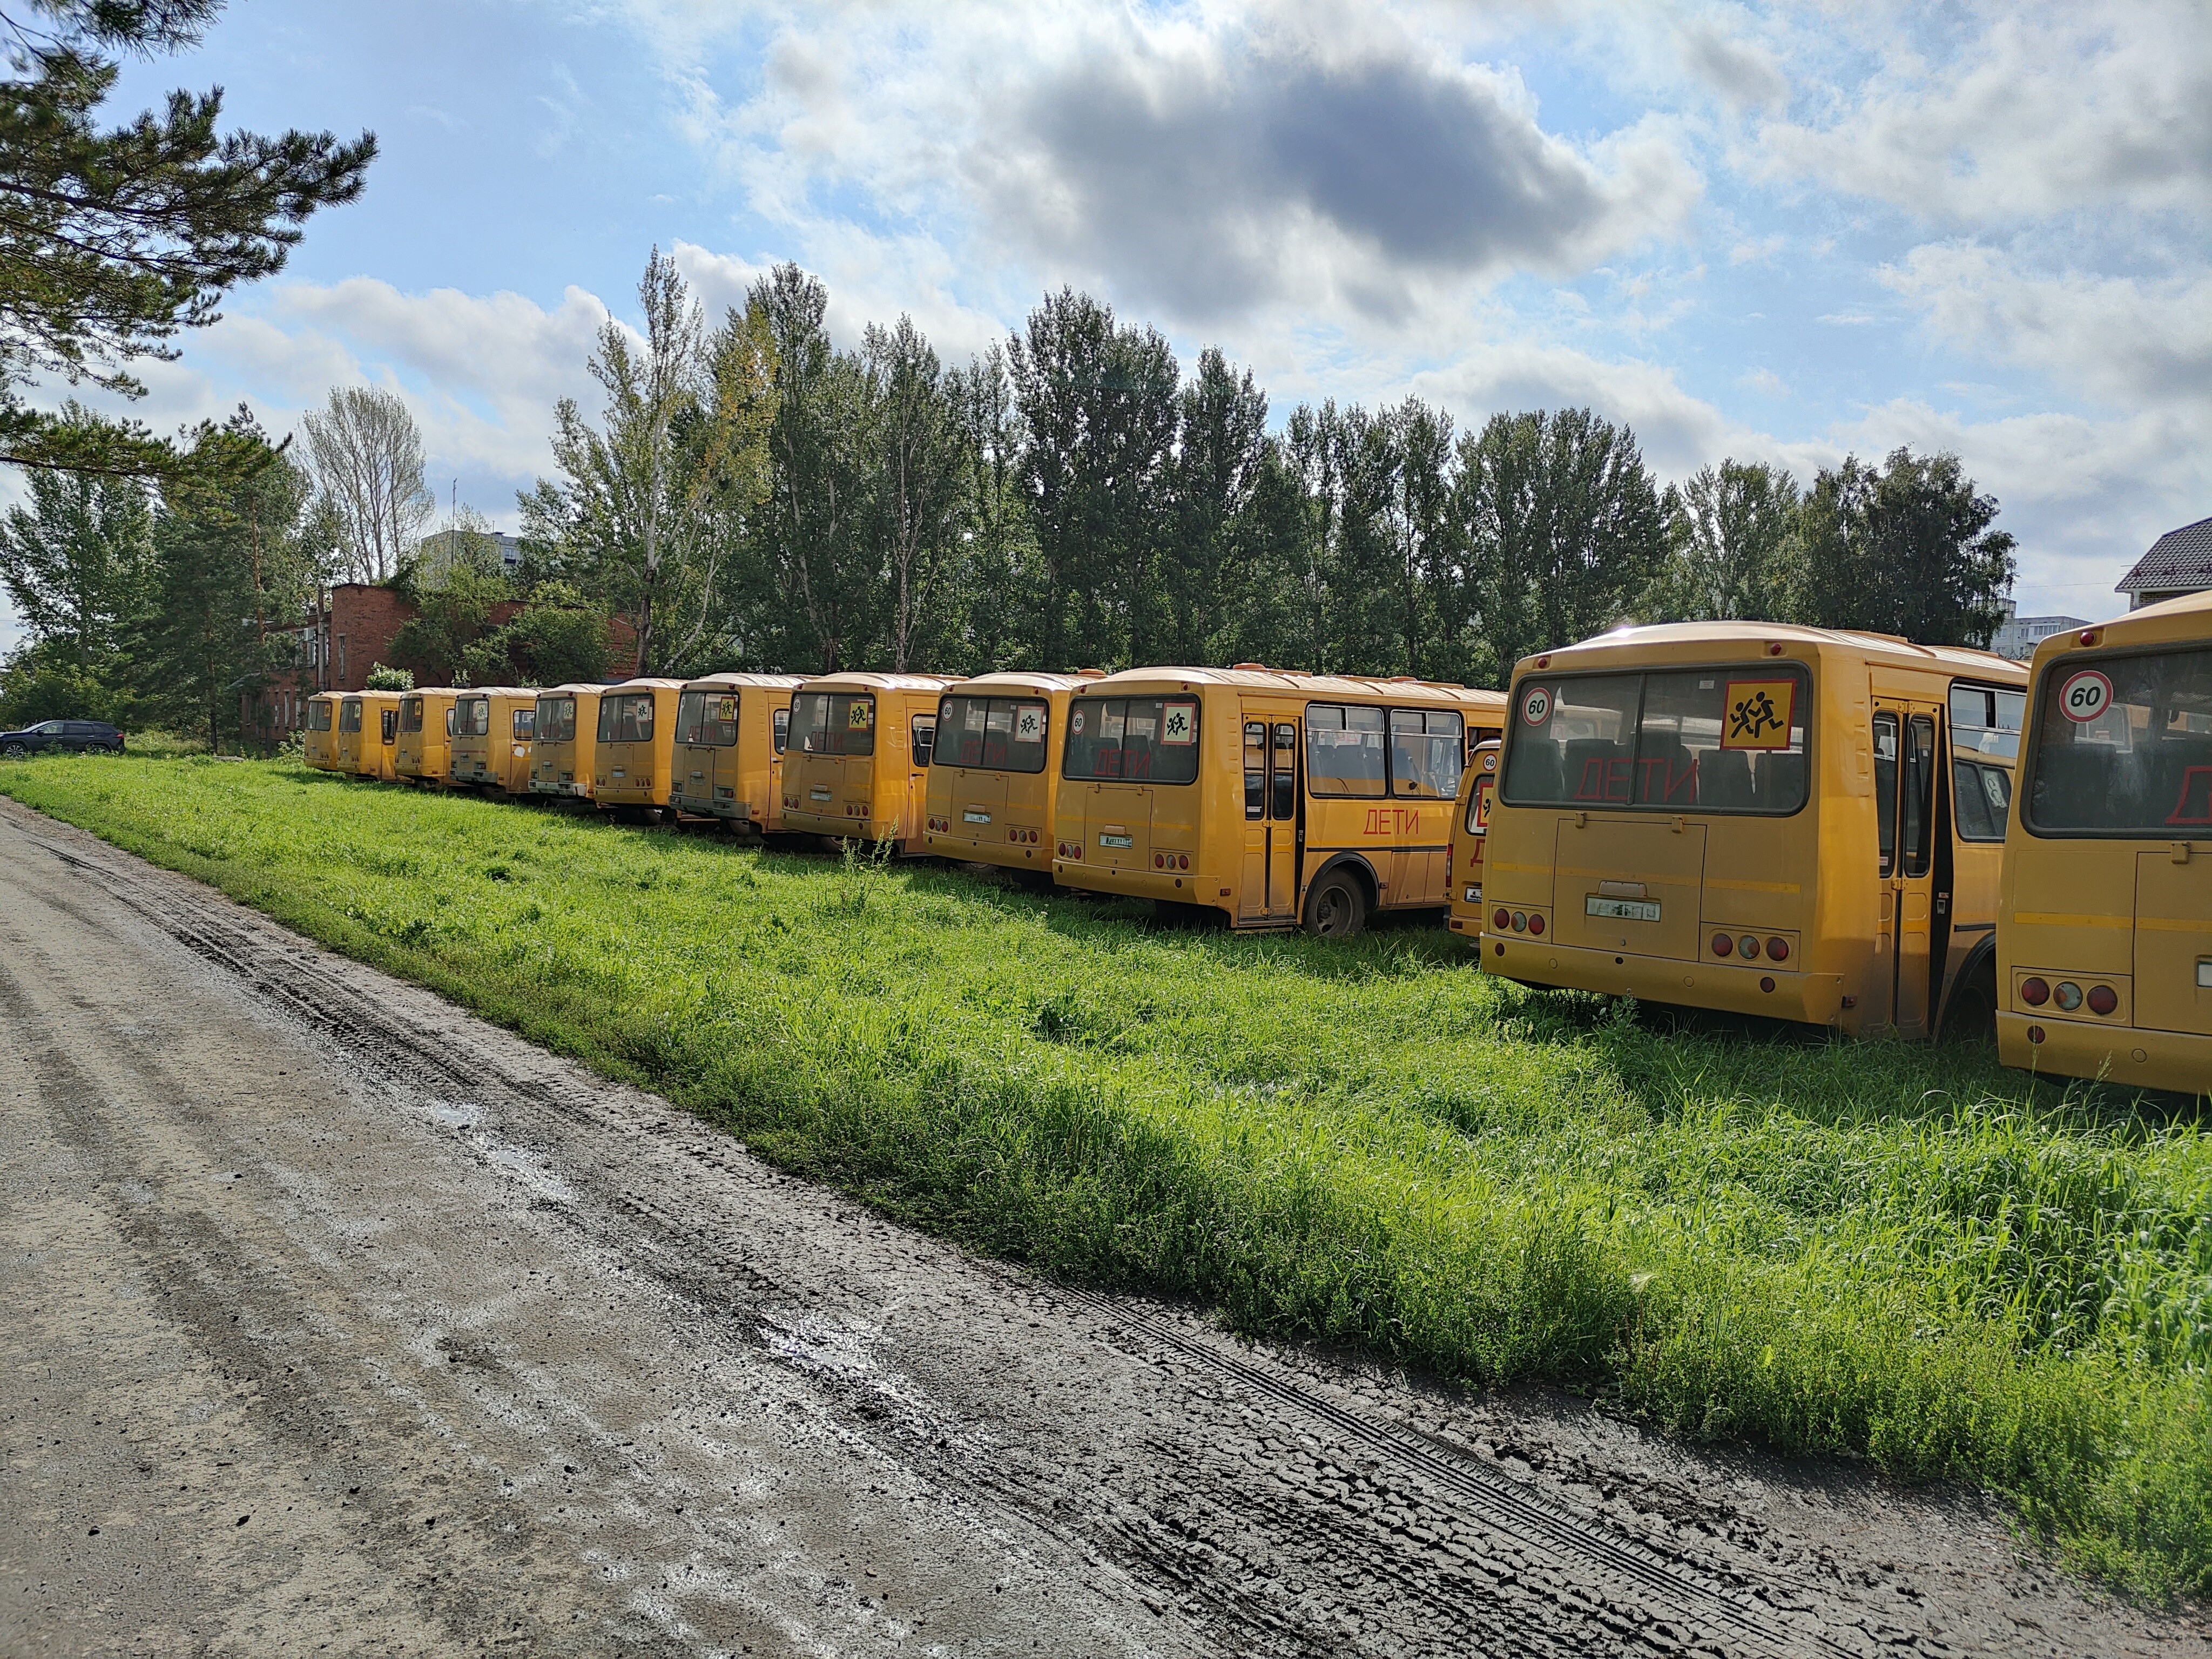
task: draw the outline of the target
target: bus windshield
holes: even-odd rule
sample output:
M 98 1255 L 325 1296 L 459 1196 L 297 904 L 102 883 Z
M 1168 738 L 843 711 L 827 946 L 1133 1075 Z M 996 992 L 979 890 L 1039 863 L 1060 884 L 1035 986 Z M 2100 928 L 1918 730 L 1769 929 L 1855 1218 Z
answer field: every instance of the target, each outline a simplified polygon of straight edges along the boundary
M 1502 793 L 1507 805 L 1723 813 L 1790 813 L 1807 800 L 1808 682 L 1801 668 L 1748 663 L 1739 666 L 1526 679 L 1517 687 Z
M 600 743 L 646 743 L 653 740 L 654 720 L 654 694 L 646 693 L 603 695 L 600 702 L 597 741 Z
M 677 741 L 684 744 L 722 747 L 734 746 L 737 741 L 738 697 L 734 692 L 685 691 L 678 699 Z
M 575 738 L 576 702 L 573 696 L 539 698 L 536 708 L 535 732 L 537 740 L 554 743 L 570 742 Z
M 802 692 L 793 696 L 788 739 L 804 753 L 857 757 L 872 756 L 875 749 L 875 699 L 872 694 L 834 692 Z
M 1194 698 L 1079 698 L 1071 704 L 1061 775 L 1068 779 L 1124 781 L 1177 785 L 1194 782 L 1198 775 L 1199 707 Z
M 2212 652 L 2200 648 L 2080 661 L 2063 659 L 2045 672 L 2036 708 L 2032 765 L 2024 817 L 2030 830 L 2045 834 L 2161 839 L 2202 839 L 2212 835 Z
M 1012 697 L 959 695 L 945 697 L 941 704 L 933 763 L 1034 774 L 1045 770 L 1048 726 L 1048 705 L 1043 702 Z

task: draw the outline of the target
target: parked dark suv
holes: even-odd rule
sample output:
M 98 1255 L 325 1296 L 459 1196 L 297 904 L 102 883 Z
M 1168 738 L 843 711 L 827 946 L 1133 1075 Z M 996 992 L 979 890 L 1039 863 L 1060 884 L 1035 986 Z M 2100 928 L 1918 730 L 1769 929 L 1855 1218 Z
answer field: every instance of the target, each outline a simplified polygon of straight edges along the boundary
M 125 738 L 117 727 L 103 722 L 69 720 L 48 720 L 22 730 L 0 732 L 0 757 L 19 760 L 36 752 L 54 750 L 119 754 L 125 750 Z

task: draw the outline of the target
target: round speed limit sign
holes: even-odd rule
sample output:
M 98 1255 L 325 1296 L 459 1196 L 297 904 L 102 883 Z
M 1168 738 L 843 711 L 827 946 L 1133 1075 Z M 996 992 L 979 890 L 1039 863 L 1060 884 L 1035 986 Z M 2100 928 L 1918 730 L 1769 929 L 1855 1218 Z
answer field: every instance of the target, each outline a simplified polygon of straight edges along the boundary
M 1532 726 L 1543 725 L 1548 719 L 1552 708 L 1551 694 L 1547 689 L 1539 686 L 1530 690 L 1524 697 L 1522 707 L 1524 721 Z
M 2080 723 L 2092 720 L 2105 712 L 2112 700 L 2113 690 L 2108 677 L 2095 670 L 2082 670 L 2068 678 L 2058 690 L 2061 711 L 2069 719 Z

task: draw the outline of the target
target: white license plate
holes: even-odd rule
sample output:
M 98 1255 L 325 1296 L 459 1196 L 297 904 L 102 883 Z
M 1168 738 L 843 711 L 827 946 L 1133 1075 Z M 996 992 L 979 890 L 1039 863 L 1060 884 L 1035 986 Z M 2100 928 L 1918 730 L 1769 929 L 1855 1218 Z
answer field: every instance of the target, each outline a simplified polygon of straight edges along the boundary
M 991 816 L 987 812 L 968 810 L 963 811 L 963 822 L 973 824 L 988 824 L 991 821 Z
M 1659 921 L 1661 915 L 1661 906 L 1657 901 L 1622 899 L 1590 896 L 1586 898 L 1585 909 L 1588 916 L 1651 922 Z
M 832 799 L 832 792 L 827 788 L 816 787 L 810 790 L 810 799 L 817 801 L 827 802 Z
M 1464 892 L 1463 902 L 1468 903 L 1478 903 L 1481 901 L 1482 890 L 1480 885 L 1471 885 L 1465 888 Z
M 2197 964 L 2197 986 L 2201 988 L 2212 988 L 2212 961 L 2199 961 Z
M 1099 845 L 1103 848 L 1126 849 L 1132 848 L 1133 844 L 1133 836 L 1101 834 L 1098 838 Z

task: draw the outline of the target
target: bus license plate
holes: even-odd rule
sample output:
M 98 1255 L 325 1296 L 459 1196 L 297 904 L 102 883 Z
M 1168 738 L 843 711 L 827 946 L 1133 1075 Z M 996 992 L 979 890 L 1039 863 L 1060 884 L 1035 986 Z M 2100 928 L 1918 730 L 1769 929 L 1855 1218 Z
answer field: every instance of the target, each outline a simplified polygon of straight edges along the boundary
M 990 813 L 971 810 L 964 810 L 963 815 L 964 822 L 973 824 L 988 824 L 991 821 Z
M 1127 849 L 1133 848 L 1133 841 L 1132 836 L 1102 834 L 1098 836 L 1099 845 L 1103 848 Z
M 824 787 L 814 787 L 810 789 L 810 797 L 812 800 L 828 802 L 832 797 L 832 791 Z
M 1659 921 L 1661 915 L 1661 906 L 1657 901 L 1623 899 L 1590 896 L 1586 897 L 1585 910 L 1588 916 L 1651 922 Z

